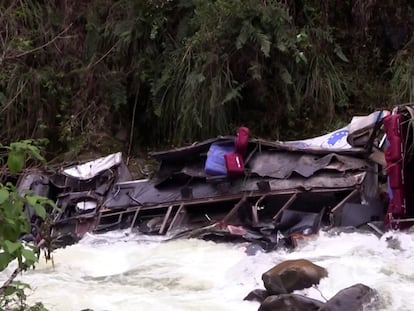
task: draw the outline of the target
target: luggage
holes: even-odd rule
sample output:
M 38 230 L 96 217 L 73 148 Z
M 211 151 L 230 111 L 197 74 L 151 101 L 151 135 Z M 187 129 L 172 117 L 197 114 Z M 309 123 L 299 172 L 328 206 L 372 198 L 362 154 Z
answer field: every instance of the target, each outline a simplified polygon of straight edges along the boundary
M 244 163 L 243 158 L 240 154 L 236 153 L 229 153 L 224 155 L 227 172 L 228 176 L 240 176 L 244 174 Z
M 227 170 L 224 155 L 230 153 L 234 152 L 234 144 L 225 144 L 225 145 L 217 143 L 213 143 L 210 147 L 207 155 L 207 159 L 205 163 L 205 170 L 206 174 L 210 175 L 215 176 L 227 175 Z
M 244 158 L 247 154 L 250 131 L 247 127 L 239 127 L 234 143 L 226 144 L 214 143 L 211 145 L 207 155 L 207 159 L 205 165 L 205 173 L 211 176 L 240 176 L 244 174 Z
M 238 129 L 237 136 L 235 142 L 235 153 L 239 154 L 240 155 L 244 158 L 246 156 L 250 133 L 249 129 L 246 127 L 241 127 Z

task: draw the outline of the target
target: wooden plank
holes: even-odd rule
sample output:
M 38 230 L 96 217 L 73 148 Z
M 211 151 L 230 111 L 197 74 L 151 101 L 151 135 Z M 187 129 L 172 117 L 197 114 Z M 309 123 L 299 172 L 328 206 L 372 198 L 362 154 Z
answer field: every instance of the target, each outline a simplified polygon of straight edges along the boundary
M 252 214 L 252 222 L 253 226 L 257 226 L 259 222 L 257 211 L 258 210 L 258 206 L 256 204 L 251 206 Z
M 127 209 L 123 210 L 119 210 L 109 213 L 101 213 L 101 218 L 117 215 L 124 214 L 132 213 L 138 211 L 136 210 L 141 210 L 139 209 Z
M 169 206 L 165 216 L 162 224 L 159 231 L 159 234 L 164 234 L 165 228 L 167 224 L 169 218 L 171 214 L 173 207 L 173 205 L 172 205 L 170 206 Z
M 223 219 L 222 221 L 225 223 L 229 223 L 228 222 L 236 213 L 239 208 L 246 202 L 247 198 L 247 197 L 245 194 L 239 201 L 229 212 Z
M 284 210 L 291 206 L 291 205 L 297 197 L 298 195 L 298 193 L 294 193 L 282 207 L 275 215 L 272 219 L 275 221 L 280 217 Z
M 359 193 L 359 189 L 355 189 L 349 194 L 334 207 L 330 212 L 329 219 L 330 217 L 330 224 L 331 226 L 335 226 L 335 215 L 343 206 L 346 203 L 354 196 Z
M 130 228 L 130 230 L 132 230 L 135 224 L 138 214 L 141 209 L 141 208 L 139 205 L 138 208 L 137 208 L 132 221 Z
M 360 190 L 356 189 L 354 190 L 334 207 L 331 211 L 331 213 L 334 213 L 346 203 L 355 195 L 360 192 L 358 191 Z
M 252 220 L 253 226 L 254 226 L 258 225 L 259 221 L 257 212 L 258 210 L 259 205 L 268 195 L 269 194 L 265 194 L 261 196 L 251 208 L 252 210 Z
M 184 217 L 184 212 L 185 212 L 184 208 L 185 204 L 183 202 L 179 207 L 171 222 L 167 232 L 168 233 L 174 229 L 177 226 L 181 225 L 181 223 Z

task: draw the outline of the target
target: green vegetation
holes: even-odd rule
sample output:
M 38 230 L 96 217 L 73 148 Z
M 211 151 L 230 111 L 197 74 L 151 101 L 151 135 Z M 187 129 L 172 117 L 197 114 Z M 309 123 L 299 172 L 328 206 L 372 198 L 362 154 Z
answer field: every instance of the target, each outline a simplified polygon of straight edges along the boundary
M 38 255 L 39 251 L 38 246 L 22 242 L 20 238 L 25 234 L 30 232 L 31 227 L 28 221 L 25 206 L 32 208 L 37 216 L 45 220 L 46 214 L 45 206 L 49 205 L 54 207 L 54 203 L 48 199 L 32 194 L 28 190 L 24 193 L 19 193 L 14 185 L 10 181 L 4 184 L 0 182 L 0 272 L 4 271 L 13 261 L 17 261 L 17 267 L 10 277 L 0 288 L 0 310 L 13 310 L 17 311 L 24 310 L 47 310 L 39 303 L 29 307 L 26 302 L 26 290 L 31 289 L 28 285 L 23 283 L 14 281 L 14 279 L 19 273 L 32 267 L 38 260 Z M 2 149 L 7 151 L 7 163 L 6 167 L 10 171 L 2 172 L 0 176 L 0 181 L 7 175 L 12 176 L 21 172 L 25 165 L 26 161 L 45 161 L 41 155 L 38 147 L 34 145 L 32 141 L 22 141 L 10 144 L 10 146 L 0 146 Z
M 123 146 L 133 143 L 135 147 L 182 144 L 224 133 L 232 133 L 239 124 L 247 124 L 255 135 L 275 139 L 288 139 L 318 134 L 348 120 L 353 114 L 362 113 L 412 100 L 414 60 L 412 56 L 413 4 L 408 0 L 365 1 L 235 0 L 95 0 L 91 1 L 5 0 L 0 3 L 0 131 L 0 141 L 7 142 L 30 138 L 48 137 L 53 152 L 70 151 L 73 156 L 84 150 L 120 149 L 111 138 L 123 131 Z

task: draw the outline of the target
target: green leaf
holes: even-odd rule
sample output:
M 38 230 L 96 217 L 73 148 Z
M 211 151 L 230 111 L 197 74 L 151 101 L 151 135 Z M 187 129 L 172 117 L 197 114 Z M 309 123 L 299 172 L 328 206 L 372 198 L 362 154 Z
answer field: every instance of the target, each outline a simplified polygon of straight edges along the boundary
M 339 45 L 336 45 L 334 51 L 337 56 L 343 61 L 348 63 L 349 61 L 350 60 L 346 57 L 341 48 Z
M 288 84 L 292 84 L 293 82 L 292 83 L 292 78 L 290 74 L 287 69 L 283 66 L 280 70 L 280 76 L 285 83 Z
M 301 52 L 296 53 L 295 55 L 295 59 L 296 63 L 304 62 L 302 63 L 306 64 L 308 63 L 308 62 L 307 58 L 304 53 L 304 52 L 301 51 Z
M 5 240 L 4 243 L 4 249 L 10 254 L 14 254 L 16 251 L 17 250 L 22 247 L 22 244 L 19 242 L 12 242 L 8 240 Z
M 251 62 L 248 70 L 253 79 L 258 81 L 262 80 L 262 67 L 260 63 L 258 62 Z
M 9 226 L 4 226 L 2 229 L 3 238 L 9 240 L 17 240 L 21 232 L 21 228 L 16 226 L 11 226 L 7 225 Z
M 285 42 L 278 41 L 280 42 L 277 42 L 276 46 L 278 50 L 282 52 L 286 52 L 287 50 L 287 46 L 283 43 Z
M 37 204 L 33 205 L 33 207 L 35 211 L 38 216 L 44 219 L 46 216 L 46 211 L 44 207 L 40 204 Z
M 4 291 L 4 295 L 7 296 L 9 296 L 15 293 L 15 291 L 16 293 L 18 289 L 16 287 L 12 286 L 8 286 Z
M 5 222 L 10 225 L 13 226 L 17 225 L 15 224 L 17 223 L 13 220 L 15 219 L 8 218 L 4 220 L 6 221 Z
M 8 265 L 12 260 L 13 259 L 11 255 L 5 252 L 1 252 L 3 253 L 0 253 L 0 271 L 3 271 Z
M 41 203 L 45 203 L 45 201 L 40 197 L 35 195 L 33 196 L 27 196 L 26 198 L 28 202 L 35 211 L 36 213 L 39 217 L 44 218 L 46 215 L 46 211 L 44 207 Z
M 16 280 L 11 283 L 18 289 L 31 289 L 31 286 L 28 284 L 21 281 Z
M 250 22 L 244 20 L 242 28 L 241 27 L 240 32 L 236 40 L 236 47 L 237 49 L 241 49 L 244 46 L 251 35 L 253 31 L 252 28 L 253 28 Z
M 271 56 L 270 55 L 271 43 L 269 36 L 266 35 L 261 33 L 257 33 L 256 36 L 259 43 L 260 44 L 260 48 L 263 54 L 267 57 Z
M 241 93 L 240 95 L 241 86 L 239 86 L 230 90 L 229 91 L 225 96 L 223 100 L 221 101 L 219 105 L 224 105 L 229 102 L 234 101 L 232 100 L 236 101 L 242 98 Z
M 14 173 L 18 173 L 23 169 L 25 162 L 25 157 L 24 152 L 23 152 L 20 150 L 11 150 L 8 156 L 7 165 L 11 172 L 12 171 Z
M 9 197 L 9 193 L 7 189 L 3 187 L 3 188 L 0 189 L 0 204 L 1 204 L 7 201 Z
M 45 162 L 45 158 L 40 154 L 40 150 L 37 147 L 33 146 L 29 146 L 27 150 L 28 155 L 33 158 L 42 162 Z
M 29 249 L 23 248 L 22 250 L 22 254 L 26 261 L 25 263 L 30 266 L 37 262 L 38 260 L 38 259 L 35 254 L 34 251 Z

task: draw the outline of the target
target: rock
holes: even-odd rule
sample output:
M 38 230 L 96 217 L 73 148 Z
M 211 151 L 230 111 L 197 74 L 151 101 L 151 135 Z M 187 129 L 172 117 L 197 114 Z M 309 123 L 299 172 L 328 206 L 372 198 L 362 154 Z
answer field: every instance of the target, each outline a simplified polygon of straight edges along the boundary
M 156 233 L 160 230 L 164 217 L 160 216 L 156 216 L 147 221 L 145 221 L 140 224 L 139 225 L 139 231 L 143 233 L 150 234 Z
M 323 307 L 318 311 L 362 311 L 364 305 L 369 303 L 375 296 L 375 291 L 369 287 L 363 284 L 359 283 L 344 289 L 340 291 L 333 297 L 325 303 Z
M 70 233 L 65 233 L 55 237 L 51 242 L 52 249 L 53 248 L 61 248 L 72 245 L 78 242 L 80 239 L 75 233 L 69 232 Z
M 321 278 L 325 277 L 329 274 L 326 269 L 317 265 L 316 265 L 309 261 L 304 259 L 299 259 L 295 260 L 287 260 L 277 265 L 263 274 L 262 279 L 264 283 L 264 287 L 268 290 L 270 294 L 274 295 L 290 293 L 295 290 L 299 290 L 310 287 L 315 284 L 318 284 Z
M 279 295 L 273 295 L 266 298 L 262 303 L 258 310 L 259 311 L 315 311 L 320 310 L 324 303 L 317 300 L 300 295 L 294 294 L 283 294 Z
M 32 242 L 36 241 L 35 237 L 32 235 L 34 234 L 28 233 L 20 237 L 20 240 L 27 242 Z
M 256 289 L 252 291 L 242 300 L 253 301 L 263 302 L 269 295 L 269 292 L 265 290 L 261 289 Z
M 410 227 L 407 229 L 408 234 L 409 233 L 414 233 L 414 225 Z
M 405 250 L 401 247 L 401 243 L 399 239 L 392 236 L 388 237 L 386 237 L 385 242 L 386 240 L 387 246 L 388 248 L 396 250 L 401 250 L 401 251 Z
M 247 246 L 245 249 L 245 253 L 249 256 L 253 256 L 260 252 L 264 252 L 264 248 L 259 245 L 254 243 L 252 243 L 248 245 Z

